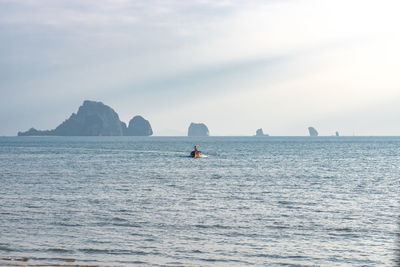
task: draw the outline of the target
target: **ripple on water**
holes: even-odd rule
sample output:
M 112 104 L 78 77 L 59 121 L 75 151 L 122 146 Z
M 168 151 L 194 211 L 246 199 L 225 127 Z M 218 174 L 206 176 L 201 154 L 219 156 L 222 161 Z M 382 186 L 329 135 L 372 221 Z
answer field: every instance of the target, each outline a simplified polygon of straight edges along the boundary
M 355 266 L 393 266 L 398 219 L 399 186 L 400 169 L 396 167 L 399 162 L 400 138 L 324 138 L 315 139 L 295 137 L 258 139 L 247 137 L 174 138 L 104 137 L 0 138 L 0 258 L 0 265 L 6 263 L 26 265 L 25 256 L 29 264 L 70 265 L 112 265 L 233 266 L 254 265 L 259 266 L 278 265 Z M 196 160 L 186 157 L 195 142 L 212 157 Z
M 0 246 L 0 251 L 4 251 L 9 252 L 13 251 L 10 247 Z

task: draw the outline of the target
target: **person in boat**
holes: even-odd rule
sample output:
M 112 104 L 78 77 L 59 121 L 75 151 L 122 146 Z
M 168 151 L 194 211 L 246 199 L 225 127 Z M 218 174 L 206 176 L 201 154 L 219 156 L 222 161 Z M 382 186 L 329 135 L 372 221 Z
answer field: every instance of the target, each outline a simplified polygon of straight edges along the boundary
M 197 146 L 195 144 L 194 149 L 195 150 L 191 152 L 191 156 L 195 158 L 196 157 L 200 157 L 201 153 L 201 152 L 197 150 Z

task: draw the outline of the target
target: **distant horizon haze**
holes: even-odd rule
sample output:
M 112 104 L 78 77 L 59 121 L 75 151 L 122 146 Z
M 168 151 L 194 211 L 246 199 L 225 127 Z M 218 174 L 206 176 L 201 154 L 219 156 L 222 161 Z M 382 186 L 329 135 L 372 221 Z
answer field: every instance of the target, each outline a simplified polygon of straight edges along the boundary
M 251 136 L 255 135 L 257 129 L 262 128 L 265 134 L 272 136 L 282 137 L 287 136 L 309 136 L 308 127 L 312 126 L 317 130 L 320 136 L 334 136 L 337 130 L 340 136 L 399 136 L 396 134 L 374 134 L 369 133 L 361 134 L 355 130 L 347 132 L 344 132 L 339 129 L 333 128 L 325 123 L 317 124 L 294 123 L 294 126 L 286 126 L 290 131 L 286 133 L 281 131 L 279 134 L 274 133 L 270 128 L 253 126 L 259 128 L 247 129 L 247 131 L 228 132 L 223 130 L 216 133 L 210 126 L 210 136 Z M 221 124 L 214 120 L 210 120 L 214 123 L 209 123 L 202 121 L 188 121 L 184 126 L 181 122 L 182 128 L 176 129 L 169 128 L 159 129 L 155 127 L 151 119 L 144 116 L 149 121 L 152 126 L 154 131 L 153 136 L 187 136 L 187 131 L 191 122 L 198 122 L 205 123 L 207 126 L 212 125 L 219 129 Z M 16 136 L 18 131 L 26 131 L 32 128 L 39 130 L 51 130 L 57 127 L 60 123 L 64 121 L 73 113 L 77 112 L 78 108 L 77 108 L 54 125 L 47 128 L 41 128 L 34 126 L 34 125 L 25 129 L 19 129 L 15 134 L 5 135 L 0 135 L 1 136 Z M 131 117 L 125 120 L 120 117 L 121 122 L 129 123 L 133 116 L 139 115 L 143 116 L 142 114 L 132 114 Z M 103 101 L 99 101 L 116 110 L 118 110 Z M 314 125 L 321 125 L 326 127 L 319 127 Z M 254 126 L 258 123 L 254 122 L 253 121 Z M 240 125 L 239 121 L 236 122 Z M 164 121 L 164 123 L 168 121 Z

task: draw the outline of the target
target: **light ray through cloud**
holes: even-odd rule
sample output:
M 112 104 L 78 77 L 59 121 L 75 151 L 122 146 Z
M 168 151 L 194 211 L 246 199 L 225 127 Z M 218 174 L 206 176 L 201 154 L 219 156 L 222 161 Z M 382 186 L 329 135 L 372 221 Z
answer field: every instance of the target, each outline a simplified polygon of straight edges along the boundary
M 338 129 L 347 134 L 355 132 L 361 135 L 400 135 L 400 123 L 392 122 L 390 111 L 398 111 L 396 101 L 400 99 L 400 80 L 396 72 L 400 66 L 400 38 L 397 33 L 400 20 L 396 13 L 400 6 L 399 2 L 390 0 L 378 1 L 256 1 L 157 1 L 103 0 L 97 1 L 1 0 L 0 6 L 0 123 L 7 126 L 0 129 L 0 135 L 13 135 L 32 126 L 39 128 L 53 128 L 67 117 L 86 99 L 100 100 L 114 108 L 125 122 L 138 113 L 147 116 L 157 134 L 163 134 L 164 129 L 173 129 L 178 132 L 186 132 L 189 121 L 203 121 L 210 125 L 211 132 L 220 135 L 253 135 L 256 128 L 263 127 L 278 135 L 304 135 L 304 127 L 313 124 L 326 134 Z M 373 127 L 367 120 L 376 117 Z

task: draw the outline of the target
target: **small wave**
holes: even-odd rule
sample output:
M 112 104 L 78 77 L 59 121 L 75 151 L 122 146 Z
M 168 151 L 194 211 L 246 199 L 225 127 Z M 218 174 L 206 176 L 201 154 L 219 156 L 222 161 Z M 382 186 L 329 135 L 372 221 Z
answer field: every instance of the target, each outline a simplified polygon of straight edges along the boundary
M 113 216 L 112 221 L 124 222 L 128 221 L 126 219 L 119 217 L 114 217 Z
M 7 251 L 8 252 L 12 251 L 12 249 L 8 247 L 0 246 L 0 251 Z
M 89 254 L 116 254 L 114 255 L 123 254 L 133 254 L 133 252 L 129 250 L 114 250 L 116 249 L 110 250 L 104 249 L 86 248 L 81 248 L 83 249 L 78 249 L 78 251 L 83 252 Z
M 74 227 L 79 227 L 83 226 L 82 224 L 72 223 L 62 222 L 58 222 L 53 224 L 59 226 Z
M 76 260 L 77 259 L 69 258 L 60 258 L 60 260 L 67 262 L 75 262 Z
M 147 265 L 149 264 L 147 262 L 139 261 L 133 261 L 128 263 L 134 264 Z
M 342 232 L 352 232 L 353 230 L 352 228 L 348 227 L 341 227 L 337 228 L 333 228 L 332 230 Z
M 62 253 L 70 253 L 74 251 L 72 251 L 67 249 L 59 248 L 50 248 L 46 250 L 47 252 Z
M 295 202 L 289 201 L 278 201 L 278 204 L 287 205 L 291 205 L 295 204 Z
M 30 208 L 34 209 L 41 208 L 41 207 L 36 205 L 30 204 L 26 204 L 25 206 L 26 208 Z
M 231 260 L 227 259 L 210 258 L 209 258 L 201 258 L 202 261 L 211 262 L 218 262 L 225 263 L 232 262 Z
M 6 266 L 58 266 L 73 267 L 71 266 L 80 267 L 90 267 L 101 266 L 99 265 L 94 265 L 82 264 L 76 263 L 77 259 L 71 258 L 58 258 L 48 257 L 50 258 L 44 257 L 33 257 L 29 258 L 25 257 L 0 257 L 0 263 L 1 265 L 5 263 Z M 84 262 L 88 260 L 86 260 L 79 260 Z M 27 263 L 28 261 L 33 263 Z M 103 266 L 107 266 L 105 265 L 100 265 Z
M 287 229 L 290 227 L 283 225 L 271 225 L 268 227 L 272 228 L 277 229 Z
M 0 257 L 0 260 L 7 261 L 12 261 L 27 262 L 29 259 L 26 257 Z
M 138 233 L 130 233 L 131 236 L 135 236 L 144 237 L 148 236 L 148 234 Z
M 120 209 L 117 211 L 122 212 L 130 212 L 130 210 L 124 209 Z
M 201 260 L 209 262 L 216 262 L 220 260 L 213 258 L 205 258 Z
M 198 225 L 193 225 L 197 228 L 201 228 L 206 229 L 210 228 L 223 229 L 231 229 L 233 228 L 229 226 L 219 225 L 221 224 L 210 225 L 196 224 Z
M 155 252 L 148 252 L 140 250 L 134 250 L 114 249 L 108 249 L 110 250 L 105 249 L 85 248 L 81 249 L 78 250 L 78 251 L 89 254 L 101 254 L 120 255 L 138 255 L 142 256 L 149 255 L 159 255 L 159 253 Z
M 286 255 L 269 254 L 264 253 L 254 254 L 255 257 L 264 258 L 282 259 L 300 259 L 307 258 L 306 256 L 300 255 L 290 255 L 284 256 Z
M 354 238 L 359 238 L 361 235 L 355 233 L 345 232 L 340 233 L 340 232 L 338 233 L 328 233 L 328 235 L 333 236 L 339 237 Z
M 50 258 L 32 258 L 32 260 L 44 260 L 48 261 L 52 260 L 50 261 L 66 262 L 74 262 L 77 260 L 73 258 L 61 258 L 55 257 L 57 258 L 52 257 Z M 56 265 L 58 265 L 57 263 Z
M 124 227 L 129 227 L 140 228 L 141 226 L 136 224 L 132 224 L 132 223 L 127 222 L 125 223 L 113 223 L 110 225 Z
M 174 261 L 170 262 L 166 262 L 166 264 L 164 265 L 169 266 L 185 266 L 184 263 L 177 261 Z

